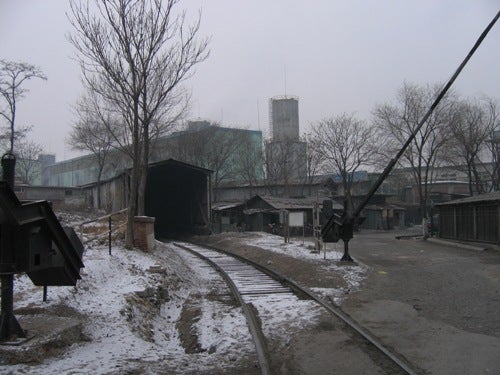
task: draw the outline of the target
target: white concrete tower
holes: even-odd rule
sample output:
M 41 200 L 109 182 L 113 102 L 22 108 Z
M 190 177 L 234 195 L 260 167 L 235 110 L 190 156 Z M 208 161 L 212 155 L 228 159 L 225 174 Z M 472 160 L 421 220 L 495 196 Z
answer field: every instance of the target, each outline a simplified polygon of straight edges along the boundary
M 270 99 L 269 103 L 270 113 L 269 120 L 270 118 L 270 129 L 273 142 L 274 141 L 286 141 L 299 140 L 299 124 L 298 101 L 298 97 L 282 96 L 278 96 Z

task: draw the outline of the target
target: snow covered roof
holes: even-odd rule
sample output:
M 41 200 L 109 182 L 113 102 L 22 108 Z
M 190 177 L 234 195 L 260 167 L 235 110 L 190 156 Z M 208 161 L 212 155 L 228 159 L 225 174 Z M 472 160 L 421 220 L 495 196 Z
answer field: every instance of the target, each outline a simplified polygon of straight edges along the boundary
M 245 204 L 241 201 L 238 202 L 216 202 L 212 204 L 212 210 L 216 211 L 220 211 L 233 208 L 236 208 Z
M 392 204 L 372 204 L 366 206 L 365 209 L 374 210 L 392 209 L 395 210 L 405 211 L 406 209 L 402 207 Z

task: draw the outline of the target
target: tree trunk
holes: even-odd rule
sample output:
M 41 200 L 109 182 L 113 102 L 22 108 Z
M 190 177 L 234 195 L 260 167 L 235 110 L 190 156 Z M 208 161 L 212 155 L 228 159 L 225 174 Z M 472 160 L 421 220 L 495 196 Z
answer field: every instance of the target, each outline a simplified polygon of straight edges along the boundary
M 130 187 L 130 193 L 128 207 L 127 220 L 126 249 L 132 249 L 134 245 L 134 218 L 137 213 L 137 203 L 140 174 L 141 158 L 141 148 L 142 150 L 139 134 L 139 127 L 138 104 L 137 100 L 134 104 L 133 123 L 133 127 L 132 144 L 133 150 L 132 169 L 132 173 Z
M 142 151 L 139 175 L 138 203 L 137 209 L 137 213 L 140 217 L 145 215 L 145 195 L 147 179 L 147 175 L 149 160 L 149 126 L 145 124 L 142 146 Z
M 130 185 L 130 192 L 128 205 L 127 220 L 126 249 L 132 249 L 134 245 L 134 227 L 133 229 L 134 218 L 136 214 L 137 206 L 138 185 L 139 175 L 139 168 L 138 164 L 136 160 L 134 160 L 133 163 L 131 180 Z
M 101 198 L 101 181 L 103 166 L 100 166 L 98 171 L 97 182 L 97 209 L 101 209 L 102 205 Z
M 427 218 L 423 217 L 422 220 L 422 234 L 424 238 L 428 238 L 429 237 L 429 233 L 427 225 Z
M 472 196 L 473 196 L 473 189 L 472 176 L 472 172 L 470 162 L 468 162 L 467 165 L 467 171 L 469 186 L 469 195 Z
M 16 107 L 16 102 L 15 97 L 14 88 L 12 88 L 12 96 L 13 100 L 12 109 L 12 117 L 10 123 L 10 127 L 11 131 L 10 136 L 10 153 L 13 154 L 14 152 L 14 141 L 15 137 L 14 132 L 15 130 L 14 125 L 15 127 Z
M 476 163 L 473 161 L 471 165 L 472 167 L 472 174 L 474 177 L 476 190 L 477 194 L 481 194 L 485 192 L 484 191 L 481 178 L 479 173 L 477 169 Z
M 422 186 L 422 179 L 420 178 L 416 181 L 418 181 L 418 186 L 420 205 L 421 212 L 422 218 L 422 235 L 426 238 L 428 237 L 427 218 L 427 184 L 425 180 L 425 186 Z M 419 171 L 420 173 L 420 168 Z
M 144 216 L 145 214 L 145 193 L 147 177 L 147 167 L 144 166 L 144 160 L 141 164 L 139 180 L 138 196 L 137 198 L 138 202 L 137 207 L 137 215 L 140 216 Z

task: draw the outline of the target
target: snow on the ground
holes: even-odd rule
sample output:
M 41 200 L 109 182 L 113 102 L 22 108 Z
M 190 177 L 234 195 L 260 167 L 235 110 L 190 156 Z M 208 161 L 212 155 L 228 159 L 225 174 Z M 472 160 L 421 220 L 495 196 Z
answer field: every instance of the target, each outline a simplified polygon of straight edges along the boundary
M 48 374 L 85 373 L 114 374 L 135 372 L 150 373 L 173 371 L 177 373 L 211 369 L 214 364 L 221 368 L 246 356 L 253 356 L 253 345 L 240 308 L 224 302 L 222 297 L 212 297 L 227 293 L 218 274 L 170 244 L 158 243 L 155 251 L 147 253 L 136 250 L 127 250 L 121 246 L 115 246 L 110 257 L 107 246 L 97 245 L 86 246 L 83 258 L 82 278 L 75 287 L 48 287 L 48 302 L 42 302 L 42 288 L 34 286 L 26 275 L 16 276 L 14 293 L 15 299 L 14 308 L 48 308 L 60 305 L 68 306 L 85 316 L 84 333 L 89 340 L 75 343 L 60 356 L 46 359 L 42 364 L 3 366 L 8 373 Z M 313 320 L 318 312 L 308 301 L 296 301 L 292 307 L 279 300 L 261 299 L 253 302 L 271 323 L 279 325 L 295 314 L 296 325 L 307 324 Z M 282 252 L 299 258 L 316 259 L 320 264 L 323 255 L 312 254 L 301 241 L 283 245 L 281 237 L 260 233 L 250 244 L 272 251 Z M 198 351 L 187 353 L 183 346 L 178 327 L 183 310 L 194 301 L 198 301 L 192 308 L 195 312 L 192 324 L 198 341 Z M 350 285 L 356 286 L 363 274 L 362 267 L 356 266 L 346 272 L 345 266 L 336 271 L 343 272 Z M 332 290 L 319 291 L 326 295 L 336 295 Z M 334 261 L 322 265 L 335 269 Z M 274 333 L 286 333 L 286 326 Z M 331 258 L 337 256 L 333 251 L 326 254 Z
M 237 307 L 224 305 L 215 301 L 203 300 L 201 317 L 196 325 L 200 339 L 200 353 L 186 354 L 180 340 L 176 325 L 179 319 L 183 305 L 192 294 L 199 294 L 210 285 L 210 279 L 219 275 L 200 272 L 198 268 L 191 269 L 181 262 L 175 263 L 176 257 L 172 246 L 158 243 L 156 252 L 146 253 L 136 250 L 131 251 L 120 247 L 114 248 L 110 257 L 106 246 L 87 247 L 83 259 L 85 267 L 82 271 L 82 278 L 75 287 L 48 287 L 48 302 L 42 302 L 42 288 L 34 286 L 26 275 L 18 276 L 15 283 L 15 308 L 46 308 L 61 304 L 68 306 L 85 315 L 84 333 L 90 341 L 75 343 L 60 357 L 49 359 L 36 366 L 26 365 L 4 366 L 14 373 L 46 374 L 50 373 L 67 374 L 89 373 L 104 374 L 125 373 L 133 370 L 158 372 L 152 368 L 181 368 L 187 371 L 209 368 L 216 354 L 220 355 L 220 366 L 224 365 L 224 356 L 246 351 L 252 353 L 252 346 L 243 316 Z M 162 268 L 169 274 L 177 276 L 167 280 L 168 300 L 158 308 L 158 312 L 154 315 L 154 306 L 140 312 L 141 307 L 130 303 L 138 293 L 147 289 L 162 288 L 162 277 L 157 270 Z M 167 261 L 170 256 L 174 262 Z
M 290 242 L 285 243 L 283 237 L 262 232 L 254 232 L 255 238 L 249 240 L 249 244 L 266 250 L 291 256 L 296 258 L 314 260 L 320 260 L 326 258 L 322 249 L 320 253 L 314 253 L 312 250 L 314 249 L 314 245 L 310 238 L 305 238 L 295 237 L 291 238 Z M 336 244 L 333 244 L 333 250 L 329 243 L 326 255 L 327 260 L 328 259 L 339 261 L 343 253 L 336 250 Z
M 338 244 L 334 243 L 330 244 L 324 244 L 325 248 L 318 253 L 311 250 L 314 249 L 314 244 L 309 238 L 292 238 L 290 242 L 285 243 L 283 237 L 276 235 L 272 235 L 265 233 L 255 233 L 256 238 L 249 240 L 248 244 L 259 247 L 266 250 L 314 262 L 320 267 L 330 272 L 340 274 L 348 286 L 345 288 L 312 288 L 312 291 L 323 297 L 329 298 L 339 306 L 347 293 L 358 288 L 361 282 L 366 276 L 366 267 L 355 264 L 350 265 L 344 262 L 339 266 L 339 262 L 344 252 L 337 249 Z

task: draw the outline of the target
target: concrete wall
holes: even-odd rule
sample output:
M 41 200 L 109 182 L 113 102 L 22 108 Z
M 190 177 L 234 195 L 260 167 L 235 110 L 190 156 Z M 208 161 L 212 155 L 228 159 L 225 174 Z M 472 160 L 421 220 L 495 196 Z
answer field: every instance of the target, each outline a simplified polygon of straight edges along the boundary
M 56 209 L 69 208 L 84 209 L 89 207 L 88 197 L 82 189 L 78 188 L 69 188 L 37 186 L 22 186 L 15 186 L 15 192 L 19 200 L 46 200 L 52 202 L 53 208 Z

